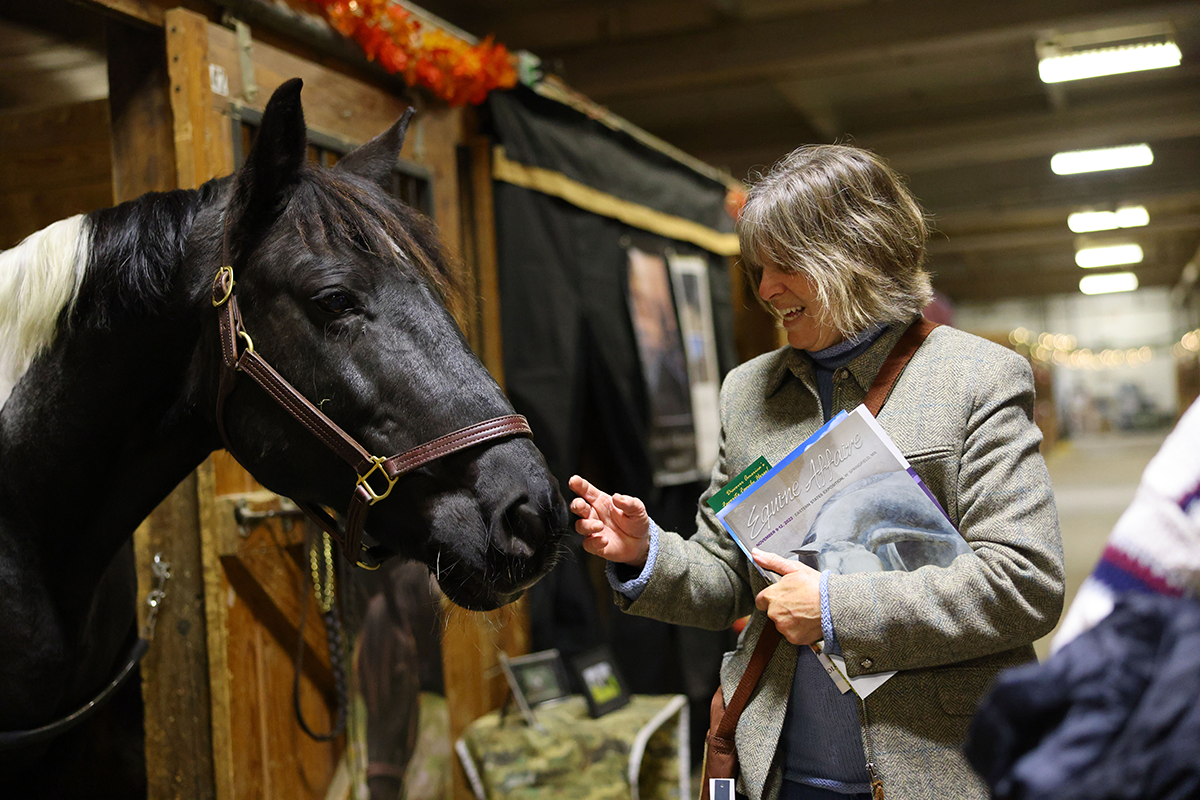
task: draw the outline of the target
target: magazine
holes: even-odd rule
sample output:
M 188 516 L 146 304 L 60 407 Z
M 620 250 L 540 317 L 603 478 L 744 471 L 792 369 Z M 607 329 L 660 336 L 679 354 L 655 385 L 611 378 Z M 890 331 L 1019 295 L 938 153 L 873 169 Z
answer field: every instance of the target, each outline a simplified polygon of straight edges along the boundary
M 869 571 L 912 570 L 925 565 L 947 566 L 959 555 L 974 554 L 931 493 L 866 407 L 860 406 L 850 413 L 842 412 L 716 512 L 719 520 L 747 555 L 755 548 L 805 563 L 814 568 L 844 574 Z M 766 579 L 773 581 L 779 577 L 759 568 Z
M 861 405 L 850 413 L 841 412 L 772 468 L 761 458 L 709 500 L 720 521 L 764 578 L 774 583 L 780 577 L 758 566 L 749 555 L 753 548 L 803 562 L 814 569 L 842 574 L 892 570 L 910 571 L 928 565 L 947 567 L 959 555 L 975 555 L 932 494 L 867 408 Z M 895 673 L 883 673 L 846 680 L 844 664 L 812 647 L 841 691 L 853 689 L 863 698 Z

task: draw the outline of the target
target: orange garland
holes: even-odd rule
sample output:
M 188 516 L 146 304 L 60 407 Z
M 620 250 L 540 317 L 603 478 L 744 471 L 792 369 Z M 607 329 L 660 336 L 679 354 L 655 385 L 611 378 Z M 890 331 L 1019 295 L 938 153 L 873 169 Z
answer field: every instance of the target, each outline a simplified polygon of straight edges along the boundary
M 326 19 L 335 30 L 358 43 L 369 59 L 376 61 L 392 74 L 401 74 L 410 86 L 422 86 L 452 106 L 481 104 L 490 90 L 512 88 L 518 80 L 513 57 L 503 44 L 493 43 L 490 36 L 474 46 L 438 28 L 426 28 L 406 10 L 386 0 L 308 0 L 322 11 Z

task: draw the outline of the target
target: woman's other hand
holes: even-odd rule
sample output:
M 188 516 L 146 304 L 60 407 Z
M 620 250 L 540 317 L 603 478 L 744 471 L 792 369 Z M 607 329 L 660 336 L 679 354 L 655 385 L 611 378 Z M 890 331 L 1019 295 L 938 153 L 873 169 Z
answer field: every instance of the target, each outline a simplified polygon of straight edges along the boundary
M 638 498 L 626 495 L 610 495 L 601 491 L 576 474 L 569 479 L 568 486 L 579 496 L 570 502 L 570 511 L 581 518 L 575 523 L 576 531 L 584 537 L 583 546 L 586 551 L 610 561 L 627 564 L 640 568 L 645 565 L 649 550 L 649 519 L 643 502 Z
M 810 645 L 822 639 L 820 595 L 820 573 L 800 562 L 785 559 L 775 554 L 754 549 L 752 554 L 756 563 L 763 568 L 781 575 L 781 579 L 758 594 L 755 607 L 765 612 L 785 639 L 795 645 Z

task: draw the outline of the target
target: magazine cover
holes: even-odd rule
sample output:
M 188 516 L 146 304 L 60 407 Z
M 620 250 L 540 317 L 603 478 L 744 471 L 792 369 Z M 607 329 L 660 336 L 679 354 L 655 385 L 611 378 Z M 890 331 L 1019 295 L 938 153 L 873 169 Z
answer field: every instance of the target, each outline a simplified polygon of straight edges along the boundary
M 850 413 L 839 415 L 725 505 L 716 515 L 747 555 L 755 548 L 805 563 L 814 568 L 843 574 L 872 571 L 912 570 L 925 565 L 947 566 L 959 555 L 974 553 L 929 491 L 864 405 Z M 776 581 L 778 576 L 759 568 L 767 580 Z

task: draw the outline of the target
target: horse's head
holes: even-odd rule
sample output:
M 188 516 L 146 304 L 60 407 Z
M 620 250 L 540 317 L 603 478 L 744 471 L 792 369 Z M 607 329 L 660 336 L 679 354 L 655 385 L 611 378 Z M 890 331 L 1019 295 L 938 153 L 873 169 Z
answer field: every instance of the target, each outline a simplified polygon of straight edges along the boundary
M 256 142 L 234 181 L 222 231 L 235 278 L 237 303 L 254 350 L 315 406 L 373 455 L 388 457 L 471 424 L 514 413 L 502 391 L 470 349 L 442 301 L 453 280 L 431 224 L 387 194 L 408 117 L 328 170 L 308 164 L 299 79 L 280 86 L 267 106 Z M 388 496 L 369 507 L 366 533 L 381 544 L 434 570 L 446 595 L 465 608 L 488 609 L 513 600 L 551 566 L 567 521 L 566 507 L 540 453 L 527 438 L 508 437 L 487 442 L 438 458 L 398 479 Z M 345 512 L 359 477 L 347 463 L 279 406 L 264 389 L 242 376 L 222 405 L 228 444 L 246 468 L 266 487 L 302 502 Z

